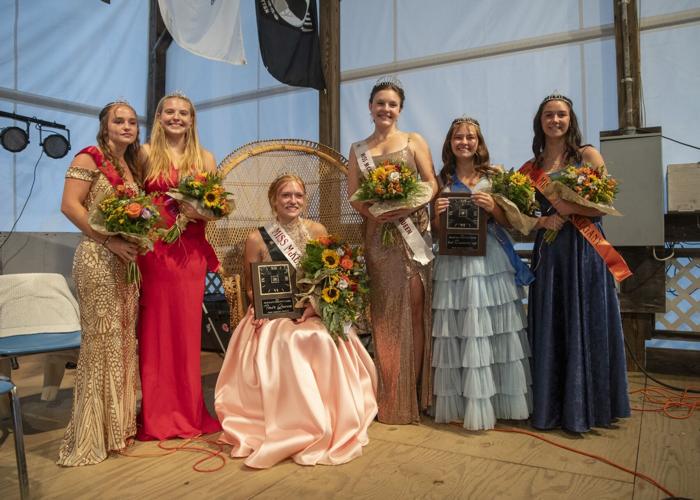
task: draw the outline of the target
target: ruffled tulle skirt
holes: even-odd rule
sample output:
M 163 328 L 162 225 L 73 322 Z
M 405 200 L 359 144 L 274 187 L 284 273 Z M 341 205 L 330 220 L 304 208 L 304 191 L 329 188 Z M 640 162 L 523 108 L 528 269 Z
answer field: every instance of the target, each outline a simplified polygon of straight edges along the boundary
M 461 421 L 466 429 L 475 430 L 494 428 L 496 419 L 527 419 L 532 407 L 530 386 L 531 382 L 529 363 L 530 350 L 525 329 L 526 324 L 523 303 L 524 291 L 515 285 L 513 268 L 497 240 L 489 234 L 487 244 L 487 255 L 482 257 L 438 256 L 434 267 L 433 300 L 433 357 L 435 402 L 434 413 L 436 422 Z
M 223 429 L 220 440 L 232 446 L 231 457 L 246 457 L 245 465 L 255 468 L 267 468 L 289 457 L 301 465 L 327 464 L 332 465 L 345 463 L 361 455 L 363 446 L 368 443 L 367 429 L 377 414 L 376 392 L 377 378 L 374 364 L 354 331 L 350 332 L 348 341 L 334 342 L 317 316 L 298 325 L 286 318 L 269 321 L 256 331 L 252 324 L 252 315 L 250 309 L 234 333 L 218 378 L 215 393 L 215 408 Z

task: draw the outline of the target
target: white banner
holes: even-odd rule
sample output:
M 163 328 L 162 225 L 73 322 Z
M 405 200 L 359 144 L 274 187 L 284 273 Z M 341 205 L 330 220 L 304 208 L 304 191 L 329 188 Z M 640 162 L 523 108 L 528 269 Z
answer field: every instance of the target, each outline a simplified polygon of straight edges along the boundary
M 298 268 L 303 252 L 297 247 L 295 243 L 283 227 L 275 222 L 265 225 L 264 228 L 288 261 L 296 268 Z
M 240 11 L 240 0 L 159 0 L 159 5 L 162 17 L 166 26 L 176 43 L 186 50 L 206 58 L 236 64 L 246 64 L 241 28 Z

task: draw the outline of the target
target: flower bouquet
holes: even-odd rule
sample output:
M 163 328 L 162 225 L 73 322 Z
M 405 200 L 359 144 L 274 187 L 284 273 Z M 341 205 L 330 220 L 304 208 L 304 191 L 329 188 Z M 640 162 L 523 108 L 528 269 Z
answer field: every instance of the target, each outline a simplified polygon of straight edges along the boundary
M 120 185 L 115 188 L 115 193 L 106 195 L 99 201 L 89 215 L 89 223 L 92 228 L 99 232 L 108 236 L 119 235 L 129 241 L 138 244 L 142 253 L 153 249 L 153 242 L 158 238 L 155 226 L 161 217 L 150 196 L 136 190 Z M 127 264 L 127 283 L 136 283 L 140 286 L 141 276 L 137 263 L 132 261 Z
M 351 201 L 364 201 L 373 202 L 369 210 L 375 217 L 391 211 L 408 208 L 416 208 L 430 201 L 432 197 L 432 190 L 429 183 L 418 180 L 415 173 L 402 162 L 394 163 L 387 160 L 379 164 L 362 182 L 358 189 L 351 197 Z M 395 234 L 396 230 L 393 223 L 384 223 L 382 230 L 382 240 L 384 245 L 391 245 L 396 241 Z
M 211 172 L 199 172 L 191 176 L 183 177 L 177 187 L 169 190 L 168 195 L 175 199 L 186 203 L 195 209 L 198 214 L 210 219 L 215 219 L 223 217 L 231 213 L 234 205 L 230 192 L 225 191 L 220 174 Z M 179 213 L 173 226 L 163 234 L 162 240 L 167 243 L 171 243 L 177 240 L 190 220 L 186 215 Z
M 571 165 L 562 170 L 558 175 L 552 177 L 552 182 L 545 188 L 544 193 L 547 198 L 554 196 L 573 203 L 598 210 L 603 213 L 610 215 L 621 216 L 620 212 L 611 205 L 618 191 L 618 182 L 606 173 L 605 167 L 595 169 L 587 164 L 580 167 Z M 553 242 L 559 232 L 555 230 L 547 230 L 544 237 L 548 243 Z
M 364 257 L 361 247 L 354 248 L 332 236 L 326 236 L 307 242 L 304 255 L 300 263 L 300 278 L 296 281 L 300 292 L 296 307 L 303 307 L 307 302 L 311 303 L 336 343 L 339 337 L 347 341 L 347 334 L 352 324 L 357 323 L 364 314 L 367 307 L 368 283 Z
M 536 213 L 539 209 L 539 205 L 535 198 L 535 189 L 527 175 L 511 170 L 507 172 L 500 171 L 493 175 L 491 181 L 492 185 L 491 190 L 492 197 L 502 210 L 511 226 L 525 235 L 529 234 L 537 222 Z

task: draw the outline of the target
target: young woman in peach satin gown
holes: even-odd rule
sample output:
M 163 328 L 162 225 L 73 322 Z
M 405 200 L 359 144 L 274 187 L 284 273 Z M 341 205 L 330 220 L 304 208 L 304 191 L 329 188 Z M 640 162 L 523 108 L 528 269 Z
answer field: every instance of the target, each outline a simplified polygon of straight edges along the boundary
M 254 468 L 268 468 L 288 458 L 302 465 L 335 465 L 345 463 L 361 455 L 362 449 L 368 442 L 367 430 L 376 415 L 376 374 L 374 364 L 353 329 L 348 335 L 348 341 L 339 340 L 336 344 L 318 316 L 308 306 L 299 320 L 283 318 L 268 320 L 254 320 L 254 310 L 251 306 L 232 336 L 215 389 L 215 408 L 223 429 L 220 440 L 232 446 L 231 457 L 246 457 L 244 464 Z M 307 199 L 305 185 L 299 177 L 287 174 L 277 178 L 270 186 L 268 196 L 277 224 L 284 229 L 299 249 L 303 250 L 308 240 L 326 235 L 326 229 L 321 224 L 300 218 Z M 248 296 L 252 304 L 251 263 L 284 260 L 284 256 L 263 227 L 250 233 L 245 244 L 245 271 Z

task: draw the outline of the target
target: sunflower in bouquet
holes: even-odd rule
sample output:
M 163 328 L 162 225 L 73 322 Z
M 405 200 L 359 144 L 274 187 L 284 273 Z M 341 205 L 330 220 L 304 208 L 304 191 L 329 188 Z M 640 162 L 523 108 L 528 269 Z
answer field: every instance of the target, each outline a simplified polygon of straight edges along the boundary
M 115 193 L 107 195 L 100 200 L 89 216 L 89 223 L 92 228 L 99 232 L 108 236 L 117 235 L 138 245 L 142 253 L 152 250 L 154 241 L 159 238 L 156 225 L 160 219 L 160 214 L 151 197 L 142 192 L 120 185 L 115 188 Z M 141 278 L 137 263 L 132 261 L 127 265 L 127 282 L 140 284 Z
M 168 195 L 173 198 L 188 204 L 195 209 L 197 213 L 209 219 L 217 219 L 229 215 L 234 207 L 231 193 L 224 189 L 221 176 L 217 173 L 211 172 L 198 172 L 193 175 L 187 176 L 181 179 L 177 187 L 169 190 Z M 171 243 L 177 240 L 190 220 L 185 214 L 179 213 L 172 227 L 165 232 L 162 237 L 164 242 Z
M 540 208 L 535 196 L 535 190 L 529 178 L 525 175 L 512 169 L 508 171 L 499 171 L 491 177 L 491 193 L 495 201 L 503 211 L 509 223 L 523 234 L 528 234 L 534 227 L 537 221 L 537 214 Z
M 605 168 L 601 167 L 597 169 L 593 168 L 588 164 L 579 167 L 570 164 L 557 175 L 552 177 L 552 181 L 544 191 L 547 196 L 555 195 L 564 200 L 595 209 L 607 214 L 619 216 L 623 215 L 612 206 L 612 204 L 619 190 L 618 182 L 606 172 Z M 544 237 L 548 243 L 553 242 L 559 232 L 555 230 L 546 230 Z
M 407 167 L 403 161 L 397 163 L 386 160 L 370 171 L 351 198 L 351 201 L 366 201 L 374 204 L 368 209 L 375 217 L 391 211 L 407 208 L 416 208 L 430 201 L 432 194 L 432 189 L 428 183 L 419 181 L 414 171 Z M 384 223 L 382 230 L 382 240 L 384 245 L 390 245 L 396 242 L 394 223 Z
M 333 236 L 325 236 L 307 242 L 304 255 L 300 263 L 300 278 L 296 281 L 300 292 L 296 307 L 301 307 L 310 302 L 335 341 L 341 338 L 347 341 L 347 333 L 351 325 L 358 322 L 365 313 L 368 301 L 368 281 L 364 255 L 361 247 L 352 247 Z

